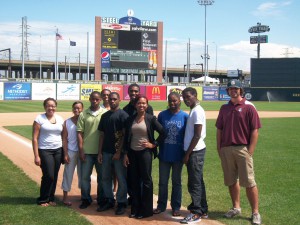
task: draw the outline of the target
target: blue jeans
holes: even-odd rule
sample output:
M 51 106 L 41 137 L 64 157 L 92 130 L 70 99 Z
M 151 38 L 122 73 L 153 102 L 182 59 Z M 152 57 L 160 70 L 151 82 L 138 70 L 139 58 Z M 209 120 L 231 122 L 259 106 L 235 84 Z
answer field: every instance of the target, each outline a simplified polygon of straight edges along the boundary
M 127 190 L 126 173 L 127 173 L 126 169 L 123 165 L 123 156 L 121 156 L 119 160 L 112 160 L 112 158 L 114 154 L 110 153 L 103 152 L 102 157 L 103 157 L 102 162 L 102 180 L 103 184 L 104 198 L 111 202 L 114 202 L 114 197 L 113 193 L 112 180 L 113 176 L 112 175 L 112 164 L 118 181 L 118 187 L 116 197 L 117 202 L 123 204 L 127 204 Z
M 206 197 L 206 193 L 205 186 L 203 178 L 203 170 L 206 148 L 203 149 L 199 151 L 193 151 L 190 156 L 189 160 L 187 164 L 188 178 L 188 190 L 190 194 L 192 201 L 192 203 L 188 206 L 188 210 L 195 214 L 200 213 L 207 213 L 208 211 L 208 207 Z
M 81 184 L 81 200 L 84 201 L 88 200 L 86 201 L 92 202 L 92 199 L 90 194 L 91 190 L 91 177 L 93 169 L 94 165 L 95 166 L 97 174 L 97 201 L 99 205 L 103 201 L 103 197 L 102 176 L 102 168 L 101 164 L 98 163 L 98 154 L 85 154 L 86 158 L 84 162 L 83 160 L 81 166 L 81 173 L 82 177 Z
M 183 163 L 181 162 L 167 162 L 160 160 L 159 161 L 159 189 L 158 202 L 157 209 L 158 207 L 161 211 L 165 211 L 167 206 L 168 194 L 168 183 L 170 175 L 170 171 L 172 167 L 172 185 L 171 202 L 171 206 L 172 210 L 180 210 L 182 197 L 182 189 L 181 178 Z

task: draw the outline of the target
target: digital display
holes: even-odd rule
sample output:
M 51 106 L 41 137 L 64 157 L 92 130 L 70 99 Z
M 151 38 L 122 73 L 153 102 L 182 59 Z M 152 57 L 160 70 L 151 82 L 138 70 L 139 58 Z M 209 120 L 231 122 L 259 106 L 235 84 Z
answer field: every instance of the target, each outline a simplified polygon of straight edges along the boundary
M 141 36 L 141 32 L 126 31 L 120 30 L 118 32 L 118 49 L 129 50 L 141 50 L 142 40 Z

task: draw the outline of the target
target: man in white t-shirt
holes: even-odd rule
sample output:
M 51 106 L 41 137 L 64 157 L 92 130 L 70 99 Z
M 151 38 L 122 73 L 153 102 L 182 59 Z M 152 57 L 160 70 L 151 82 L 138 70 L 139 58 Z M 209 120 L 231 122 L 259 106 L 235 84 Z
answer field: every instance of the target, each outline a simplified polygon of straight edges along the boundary
M 206 147 L 204 140 L 206 136 L 206 120 L 205 113 L 199 102 L 197 98 L 197 92 L 195 88 L 187 87 L 182 92 L 182 96 L 185 103 L 189 108 L 190 106 L 190 111 L 185 131 L 184 144 L 184 148 L 185 154 L 183 162 L 187 167 L 188 175 L 188 190 L 190 194 L 192 201 L 188 208 L 190 214 L 185 217 L 180 223 L 186 224 L 199 221 L 203 218 L 207 218 L 208 208 L 206 199 L 206 195 L 205 186 L 203 178 L 203 169 Z

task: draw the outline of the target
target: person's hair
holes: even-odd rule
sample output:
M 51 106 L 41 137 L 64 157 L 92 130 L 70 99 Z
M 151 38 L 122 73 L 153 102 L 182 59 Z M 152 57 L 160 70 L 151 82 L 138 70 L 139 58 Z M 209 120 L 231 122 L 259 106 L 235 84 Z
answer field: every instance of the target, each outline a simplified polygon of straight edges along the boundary
M 169 97 L 174 96 L 172 95 L 176 96 L 176 99 L 177 97 L 180 101 L 180 94 L 176 92 L 171 92 L 170 94 L 169 92 L 168 98 L 169 100 Z
M 100 97 L 101 97 L 101 93 L 98 91 L 94 91 L 90 94 L 90 98 L 91 97 L 96 94 L 97 95 Z
M 84 106 L 82 102 L 80 101 L 75 101 L 74 103 L 73 101 L 72 108 L 76 105 L 79 104 L 82 106 L 83 109 Z
M 55 102 L 55 106 L 57 106 L 57 102 L 54 98 L 48 97 L 50 98 L 45 99 L 43 103 L 44 108 L 45 108 L 48 102 L 51 101 Z
M 101 97 L 105 91 L 108 91 L 110 93 L 112 92 L 108 89 L 102 89 L 101 93 Z
M 244 96 L 244 89 L 242 87 L 238 89 L 240 89 L 240 94 L 243 98 Z M 226 88 L 227 95 L 229 95 L 229 91 L 228 93 L 229 88 Z
M 134 83 L 132 85 L 131 83 L 128 87 L 128 91 L 133 87 L 137 87 L 139 90 L 140 92 L 140 86 L 138 84 Z
M 189 87 L 185 88 L 182 92 L 182 95 L 187 94 L 185 93 L 189 92 L 196 97 L 197 97 L 197 93 L 196 89 L 191 87 Z
M 120 97 L 119 93 L 115 92 L 111 92 L 109 95 L 109 96 L 113 95 L 117 95 L 117 97 L 120 101 Z
M 148 103 L 148 98 L 144 95 L 139 94 L 139 96 L 138 94 L 134 100 L 134 105 L 136 105 L 139 100 L 139 99 L 143 98 L 146 99 L 147 105 Z

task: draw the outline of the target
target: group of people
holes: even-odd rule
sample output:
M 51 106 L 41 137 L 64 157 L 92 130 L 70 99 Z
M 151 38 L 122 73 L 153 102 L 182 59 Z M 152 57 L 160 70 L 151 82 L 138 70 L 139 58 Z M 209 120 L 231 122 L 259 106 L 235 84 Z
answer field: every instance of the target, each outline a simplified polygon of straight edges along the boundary
M 76 165 L 78 176 L 78 185 L 81 190 L 81 203 L 79 208 L 84 209 L 90 206 L 92 202 L 91 191 L 91 175 L 95 166 L 97 175 L 97 211 L 100 212 L 115 208 L 115 215 L 124 215 L 126 206 L 131 205 L 130 218 L 140 219 L 164 212 L 167 208 L 168 192 L 168 183 L 172 169 L 172 180 L 171 199 L 172 216 L 176 217 L 181 216 L 182 186 L 181 176 L 183 165 L 186 165 L 188 174 L 188 190 L 192 201 L 188 206 L 189 214 L 179 222 L 185 224 L 198 221 L 208 217 L 208 207 L 203 172 L 206 149 L 205 139 L 206 135 L 206 119 L 205 112 L 198 99 L 196 89 L 187 86 L 182 92 L 182 98 L 184 102 L 190 109 L 189 114 L 181 110 L 181 96 L 175 92 L 171 92 L 168 96 L 168 108 L 155 116 L 146 96 L 140 94 L 140 86 L 132 83 L 128 88 L 130 101 L 122 110 L 120 106 L 120 95 L 105 88 L 101 92 L 93 91 L 89 96 L 90 106 L 83 111 L 83 104 L 79 101 L 73 103 L 72 108 L 74 116 L 65 121 L 55 113 L 57 103 L 55 99 L 49 98 L 44 101 L 45 113 L 37 116 L 33 125 L 33 147 L 35 164 L 41 167 L 42 173 L 40 196 L 36 202 L 42 206 L 55 205 L 54 197 L 58 173 L 61 163 L 65 163 L 62 187 L 64 195 L 63 203 L 68 206 L 72 204 L 68 197 Z M 233 207 L 224 216 L 230 218 L 240 214 L 240 185 L 246 188 L 246 193 L 252 209 L 252 224 L 261 224 L 261 218 L 258 209 L 258 191 L 254 177 L 252 156 L 254 152 L 258 138 L 258 130 L 261 126 L 257 112 L 253 104 L 243 98 L 243 89 L 239 80 L 231 80 L 227 86 L 227 92 L 231 99 L 221 107 L 216 123 L 217 133 L 217 148 L 224 174 L 224 183 L 229 189 Z M 159 160 L 159 189 L 157 206 L 153 209 L 152 160 L 157 156 Z

